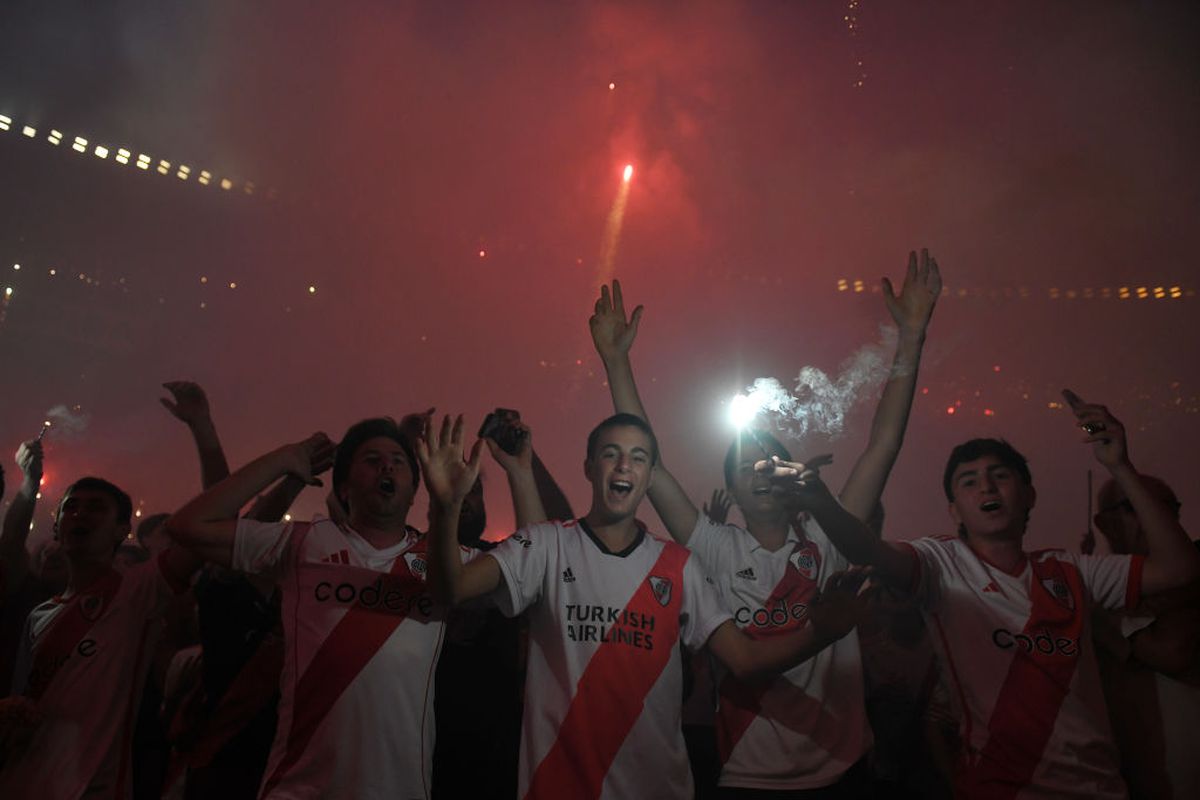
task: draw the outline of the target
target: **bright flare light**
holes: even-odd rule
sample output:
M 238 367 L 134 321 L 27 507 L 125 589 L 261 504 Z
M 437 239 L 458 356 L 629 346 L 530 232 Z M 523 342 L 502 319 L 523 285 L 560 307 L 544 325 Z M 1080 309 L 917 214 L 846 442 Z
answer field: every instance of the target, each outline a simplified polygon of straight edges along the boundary
M 631 180 L 633 173 L 633 164 L 627 164 L 624 169 L 623 174 L 623 181 L 627 183 Z
M 729 412 L 729 421 L 738 429 L 744 429 L 753 422 L 760 410 L 759 405 L 746 394 L 738 394 L 730 401 Z

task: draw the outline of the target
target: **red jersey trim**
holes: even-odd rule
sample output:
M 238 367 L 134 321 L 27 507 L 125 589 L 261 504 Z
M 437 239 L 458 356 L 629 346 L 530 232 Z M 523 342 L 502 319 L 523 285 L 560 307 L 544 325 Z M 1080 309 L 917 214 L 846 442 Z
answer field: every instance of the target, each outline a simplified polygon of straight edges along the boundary
M 1141 596 L 1145 557 L 1141 555 L 1133 555 L 1130 560 L 1125 599 L 1125 609 L 1130 610 L 1136 608 L 1140 601 Z
M 920 586 L 923 578 L 923 568 L 922 561 L 915 547 L 909 542 L 898 541 L 889 543 L 896 547 L 898 552 L 904 553 L 908 555 L 913 563 L 913 574 L 909 586 L 904 588 L 911 594 L 916 592 Z

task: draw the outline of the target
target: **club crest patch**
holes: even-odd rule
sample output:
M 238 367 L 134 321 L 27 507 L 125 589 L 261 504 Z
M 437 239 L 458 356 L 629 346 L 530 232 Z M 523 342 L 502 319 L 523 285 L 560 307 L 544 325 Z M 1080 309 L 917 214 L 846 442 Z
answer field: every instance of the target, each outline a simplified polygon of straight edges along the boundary
M 811 552 L 807 549 L 802 549 L 794 551 L 789 557 L 789 560 L 798 572 L 810 580 L 816 578 L 817 566 L 816 560 Z
M 98 619 L 103 612 L 105 603 L 103 597 L 99 595 L 85 595 L 80 597 L 79 606 L 80 610 L 85 619 L 89 621 L 94 621 Z
M 413 553 L 405 553 L 404 558 L 410 572 L 415 576 L 424 580 L 427 572 L 427 561 L 423 554 Z
M 1069 588 L 1065 582 L 1056 577 L 1050 577 L 1041 579 L 1042 585 L 1055 600 L 1065 607 L 1073 611 L 1075 610 L 1075 600 Z
M 670 603 L 672 590 L 672 583 L 670 579 L 651 575 L 649 581 L 653 595 L 663 607 L 667 607 Z

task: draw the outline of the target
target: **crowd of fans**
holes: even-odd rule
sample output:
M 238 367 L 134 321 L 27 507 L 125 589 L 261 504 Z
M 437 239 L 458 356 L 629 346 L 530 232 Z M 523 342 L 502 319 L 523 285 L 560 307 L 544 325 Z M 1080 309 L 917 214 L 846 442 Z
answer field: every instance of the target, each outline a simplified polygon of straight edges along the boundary
M 1002 439 L 973 439 L 953 449 L 942 483 L 953 527 L 948 535 L 900 542 L 883 533 L 913 534 L 885 514 L 880 499 L 903 442 L 927 330 L 942 286 L 937 263 L 913 252 L 900 290 L 884 280 L 884 300 L 898 331 L 895 359 L 874 415 L 867 445 L 836 495 L 820 478 L 825 455 L 798 460 L 767 430 L 739 434 L 724 459 L 725 486 L 699 507 L 667 467 L 630 365 L 643 308 L 627 313 L 619 283 L 603 287 L 589 321 L 607 375 L 615 413 L 592 429 L 582 450 L 591 506 L 578 518 L 533 447 L 532 430 L 512 414 L 498 413 L 477 442 L 466 443 L 463 418 L 436 420 L 432 411 L 358 421 L 335 443 L 324 432 L 278 448 L 230 472 L 203 388 L 191 382 L 167 382 L 163 406 L 192 432 L 201 467 L 201 492 L 181 508 L 134 522 L 129 494 L 109 479 L 80 476 L 58 497 L 53 539 L 29 549 L 45 454 L 38 438 L 19 445 L 0 549 L 0 798 L 535 798 L 1200 797 L 1200 755 L 1188 732 L 1200 704 L 1200 553 L 1179 525 L 1179 501 L 1164 481 L 1139 474 L 1130 460 L 1124 428 L 1108 409 L 1065 391 L 1080 438 L 1107 472 L 1094 521 L 1109 554 L 1089 534 L 1076 552 L 1024 550 L 1023 539 L 1038 496 L 1026 458 Z M 487 516 L 478 474 L 484 446 L 508 477 L 518 530 L 497 545 L 483 540 Z M 294 522 L 287 511 L 302 491 L 330 471 L 327 516 Z M 424 533 L 408 517 L 423 483 L 431 508 Z M 647 495 L 666 531 L 649 531 L 636 516 Z

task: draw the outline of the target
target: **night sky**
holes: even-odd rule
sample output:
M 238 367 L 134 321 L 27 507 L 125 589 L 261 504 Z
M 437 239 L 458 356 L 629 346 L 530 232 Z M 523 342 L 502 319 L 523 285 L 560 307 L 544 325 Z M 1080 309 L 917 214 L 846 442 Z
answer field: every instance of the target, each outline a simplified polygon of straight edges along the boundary
M 1086 469 L 1098 467 L 1058 402 L 1062 386 L 1109 406 L 1129 427 L 1134 464 L 1176 486 L 1193 536 L 1200 532 L 1200 323 L 1197 319 L 1200 253 L 1200 14 L 1190 2 L 751 2 L 625 3 L 171 2 L 51 3 L 9 0 L 0 7 L 0 150 L 0 286 L 13 288 L 0 313 L 0 444 L 11 494 L 18 479 L 11 455 L 55 406 L 77 407 L 82 429 L 48 437 L 45 494 L 33 538 L 48 535 L 51 505 L 69 480 L 94 472 L 125 486 L 145 514 L 175 508 L 199 489 L 199 472 L 187 430 L 158 405 L 163 380 L 195 379 L 207 389 L 232 467 L 320 428 L 336 438 L 357 418 L 425 409 L 465 413 L 471 428 L 494 406 L 516 407 L 534 430 L 534 444 L 582 514 L 590 495 L 581 470 L 585 433 L 612 409 L 586 326 L 602 278 L 606 228 L 627 162 L 635 169 L 611 266 L 631 303 L 647 306 L 633 362 L 667 461 L 698 504 L 720 482 L 730 396 L 760 376 L 791 382 L 804 365 L 829 371 L 882 334 L 881 276 L 901 279 L 908 250 L 927 245 L 940 262 L 947 287 L 932 321 L 908 438 L 884 497 L 891 538 L 951 532 L 939 482 L 951 446 L 973 436 L 1003 436 L 1028 455 L 1039 494 L 1027 547 L 1075 546 L 1087 520 Z M 835 453 L 826 478 L 837 489 L 864 443 L 877 392 L 863 391 L 842 435 L 791 443 L 794 454 Z M 504 535 L 513 519 L 501 469 L 485 462 L 491 536 Z M 318 510 L 323 495 L 308 491 L 295 513 Z

